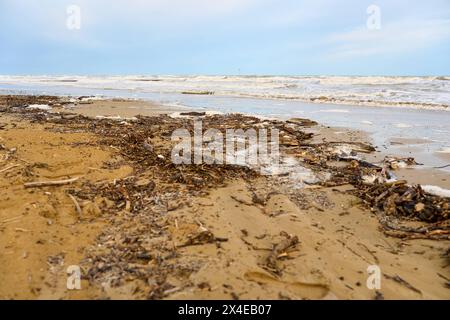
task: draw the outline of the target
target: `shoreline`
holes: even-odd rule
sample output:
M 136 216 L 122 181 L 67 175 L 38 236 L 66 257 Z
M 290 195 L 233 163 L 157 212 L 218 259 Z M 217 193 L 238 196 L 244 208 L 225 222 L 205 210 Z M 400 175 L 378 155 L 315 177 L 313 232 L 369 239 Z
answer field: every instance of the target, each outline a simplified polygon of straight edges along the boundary
M 13 86 L 30 85 L 28 86 L 51 84 L 56 87 L 91 90 L 99 92 L 105 92 L 109 90 L 126 92 L 138 94 L 151 94 L 162 92 L 169 94 L 205 94 L 220 97 L 261 99 L 279 101 L 288 101 L 293 100 L 304 103 L 375 107 L 380 108 L 409 108 L 415 110 L 423 110 L 450 111 L 448 100 L 441 98 L 436 102 L 430 102 L 430 97 L 426 95 L 426 90 L 412 90 L 410 94 L 417 94 L 416 99 L 390 101 L 390 95 L 386 94 L 390 90 L 389 85 L 402 85 L 417 86 L 417 88 L 434 88 L 438 85 L 443 92 L 447 88 L 449 79 L 445 76 L 407 76 L 403 77 L 389 76 L 255 76 L 223 75 L 210 76 L 194 75 L 163 75 L 142 76 L 140 75 L 116 76 L 14 76 L 0 75 L 0 83 Z M 239 91 L 239 86 L 230 88 L 230 81 L 244 86 L 249 90 Z M 358 91 L 358 86 L 366 86 L 365 95 Z M 146 90 L 148 86 L 139 86 L 139 84 L 151 84 L 152 90 Z M 161 84 L 166 82 L 169 90 L 164 90 Z M 391 92 L 394 96 L 399 93 L 396 88 Z M 117 80 L 126 85 L 117 86 Z M 266 92 L 272 92 L 269 94 L 260 92 L 261 87 Z M 356 85 L 356 90 L 349 87 L 347 85 Z M 373 91 L 372 86 L 378 87 L 378 91 Z M 353 100 L 357 96 L 361 96 L 361 100 Z M 347 97 L 341 95 L 343 89 Z M 344 87 L 338 90 L 333 86 Z M 411 90 L 408 86 L 404 90 Z M 381 95 L 381 100 L 376 99 Z M 303 91 L 299 88 L 308 89 Z
M 217 111 L 210 111 L 200 108 L 185 107 L 161 104 L 157 102 L 145 100 L 117 99 L 112 100 L 95 100 L 90 104 L 83 104 L 72 109 L 73 112 L 90 116 L 111 116 L 132 117 L 140 114 L 145 115 L 168 114 L 191 111 L 198 112 L 214 113 Z M 430 167 L 425 167 L 418 165 L 405 168 L 399 172 L 399 178 L 404 178 L 414 183 L 427 184 L 434 184 L 443 188 L 450 189 L 450 169 L 446 170 Z M 414 153 L 424 153 L 426 160 L 426 154 L 421 146 L 416 144 L 417 140 L 407 141 L 404 139 L 392 137 L 390 140 L 403 141 L 402 145 L 392 145 L 388 148 L 381 150 L 381 146 L 375 145 L 378 150 L 375 154 L 370 154 L 367 160 L 375 162 L 380 162 L 386 157 L 414 157 Z M 352 129 L 344 127 L 330 127 L 319 124 L 321 131 L 327 131 L 327 138 L 333 137 L 334 140 L 343 140 L 350 135 L 356 135 L 358 140 L 373 144 L 375 142 L 370 133 L 363 130 Z M 260 119 L 273 119 L 284 120 L 277 117 L 269 117 L 257 115 L 249 113 L 240 113 L 246 116 L 257 117 Z M 450 156 L 447 154 L 438 154 L 439 157 L 450 162 Z M 416 150 L 410 151 L 400 149 L 409 147 L 409 143 L 412 143 Z
M 368 138 L 353 129 L 336 135 L 336 129 L 314 124 L 301 119 L 291 124 L 277 120 L 265 120 L 243 115 L 200 115 L 206 127 L 276 127 L 283 131 L 280 141 L 283 155 L 297 159 L 300 165 L 286 175 L 264 176 L 248 168 L 222 165 L 176 167 L 170 162 L 171 132 L 180 127 L 192 128 L 192 121 L 197 115 L 180 118 L 154 114 L 133 118 L 132 113 L 141 108 L 161 111 L 161 107 L 134 101 L 96 101 L 73 108 L 64 98 L 12 97 L 10 102 L 0 102 L 1 146 L 0 187 L 4 192 L 0 209 L 0 241 L 4 255 L 0 256 L 0 297 L 34 299 L 42 298 L 183 299 L 375 299 L 448 299 L 448 224 L 448 201 L 443 198 L 417 195 L 413 217 L 403 217 L 400 210 L 410 210 L 408 205 L 384 203 L 385 209 L 397 212 L 388 215 L 366 195 L 382 196 L 383 190 L 372 190 L 358 181 L 365 174 L 379 174 L 378 169 L 367 168 L 363 160 L 347 159 L 341 147 L 361 150 L 364 155 L 371 150 Z M 65 288 L 67 265 L 80 265 L 83 271 L 82 290 L 70 291 Z M 378 264 L 383 271 L 382 286 L 378 291 L 366 288 L 367 266 Z M 24 183 L 70 179 L 80 177 L 71 184 L 38 188 L 23 188 Z M 88 117 L 81 114 L 97 106 L 113 118 L 99 118 L 92 114 Z M 302 168 L 317 176 L 318 181 L 310 184 L 304 176 L 292 175 Z M 52 99 L 52 111 L 25 108 L 29 105 L 41 106 Z M 273 249 L 287 240 L 290 244 L 278 252 Z M 126 118 L 114 119 L 121 109 Z M 397 187 L 417 192 L 400 183 Z M 403 279 L 408 286 L 392 279 Z

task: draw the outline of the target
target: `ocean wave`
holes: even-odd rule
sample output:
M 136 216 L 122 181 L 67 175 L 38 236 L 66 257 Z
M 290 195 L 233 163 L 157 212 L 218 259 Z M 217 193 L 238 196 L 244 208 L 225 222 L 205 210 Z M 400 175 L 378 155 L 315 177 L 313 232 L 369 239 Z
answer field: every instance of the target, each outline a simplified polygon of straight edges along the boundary
M 58 86 L 104 90 L 120 90 L 136 93 L 172 93 L 193 92 L 210 92 L 217 96 L 230 96 L 282 100 L 296 100 L 315 103 L 361 105 L 379 107 L 401 107 L 450 110 L 450 77 L 445 76 L 433 77 L 402 77 L 372 76 L 368 77 L 344 76 L 244 76 L 237 75 L 219 76 L 195 75 L 187 76 L 165 75 L 90 76 L 46 76 L 0 76 L 0 84 L 4 83 L 16 85 L 41 86 Z

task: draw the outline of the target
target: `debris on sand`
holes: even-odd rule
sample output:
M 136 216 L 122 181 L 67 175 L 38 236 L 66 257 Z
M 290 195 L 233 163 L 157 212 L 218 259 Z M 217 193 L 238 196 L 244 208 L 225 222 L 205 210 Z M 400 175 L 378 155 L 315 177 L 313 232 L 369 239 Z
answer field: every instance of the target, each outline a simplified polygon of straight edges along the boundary
M 62 180 L 48 181 L 33 182 L 25 183 L 24 182 L 24 187 L 27 188 L 39 187 L 54 186 L 58 186 L 70 184 L 79 180 L 79 176 L 74 178 Z
M 358 153 L 369 153 L 375 150 L 371 145 L 358 142 L 325 142 L 314 144 L 308 142 L 313 134 L 304 132 L 301 128 L 315 124 L 305 119 L 295 118 L 288 121 L 270 120 L 237 114 L 219 115 L 206 115 L 202 112 L 185 113 L 188 118 L 172 118 L 166 115 L 147 117 L 140 116 L 126 121 L 133 124 L 132 130 L 127 126 L 120 125 L 112 119 L 94 119 L 79 115 L 72 117 L 62 117 L 59 112 L 50 112 L 39 110 L 30 110 L 26 108 L 30 103 L 65 104 L 65 99 L 46 96 L 4 96 L 6 109 L 33 121 L 63 124 L 66 131 L 76 131 L 83 130 L 100 135 L 105 145 L 114 147 L 134 168 L 136 177 L 120 183 L 122 191 L 118 191 L 118 185 L 110 186 L 95 186 L 99 191 L 115 195 L 113 201 L 130 202 L 132 213 L 148 206 L 142 200 L 151 198 L 154 187 L 142 188 L 138 182 L 144 172 L 149 176 L 166 183 L 179 184 L 188 190 L 196 190 L 221 184 L 227 179 L 238 177 L 250 178 L 258 176 L 257 172 L 245 166 L 220 164 L 208 165 L 174 165 L 170 160 L 171 144 L 152 143 L 153 138 L 168 139 L 174 130 L 181 127 L 193 133 L 193 121 L 188 117 L 203 116 L 203 128 L 214 128 L 224 132 L 226 128 L 245 129 L 265 127 L 278 129 L 283 137 L 296 143 L 282 146 L 281 152 L 294 156 L 296 161 L 305 169 L 323 178 L 311 183 L 317 183 L 326 186 L 334 186 L 349 184 L 356 187 L 356 193 L 367 205 L 388 215 L 392 215 L 432 222 L 447 220 L 449 216 L 449 201 L 446 190 L 428 186 L 410 186 L 402 181 L 397 181 L 391 169 L 401 167 L 398 163 L 417 164 L 413 158 L 386 158 L 383 167 L 372 164 L 358 157 Z M 28 183 L 25 187 L 30 187 L 56 183 L 66 183 L 62 182 L 46 182 Z M 346 167 L 334 166 L 328 162 L 337 161 L 349 162 Z M 142 192 L 148 193 L 146 197 Z M 93 189 L 90 194 L 95 194 Z
M 283 186 L 293 203 L 302 208 L 317 207 L 323 212 L 331 205 L 317 191 L 315 200 L 306 197 L 298 190 L 304 187 L 317 188 L 349 185 L 353 187 L 349 192 L 361 199 L 362 204 L 376 213 L 386 235 L 403 239 L 415 239 L 448 240 L 450 236 L 450 200 L 445 192 L 429 186 L 412 185 L 396 179 L 393 170 L 402 167 L 401 163 L 415 164 L 411 158 L 388 160 L 381 164 L 371 164 L 360 156 L 375 150 L 371 145 L 355 142 L 312 142 L 313 134 L 305 129 L 316 124 L 312 121 L 298 118 L 287 121 L 271 120 L 237 114 L 209 114 L 201 112 L 185 112 L 182 117 L 171 117 L 167 115 L 143 116 L 128 119 L 92 118 L 63 111 L 33 109 L 27 108 L 31 104 L 62 105 L 73 103 L 70 99 L 45 96 L 1 96 L 0 111 L 36 123 L 49 125 L 47 129 L 60 133 L 78 132 L 95 134 L 99 139 L 92 143 L 97 147 L 112 150 L 114 156 L 104 163 L 102 169 L 111 169 L 126 165 L 133 171 L 128 177 L 109 181 L 92 181 L 77 178 L 48 181 L 25 182 L 25 188 L 71 185 L 67 193 L 79 216 L 88 212 L 86 203 L 93 204 L 108 223 L 91 247 L 87 248 L 82 264 L 84 272 L 83 277 L 91 283 L 106 288 L 114 288 L 129 282 L 139 283 L 139 293 L 141 298 L 160 299 L 191 286 L 189 276 L 203 267 L 207 263 L 200 258 L 195 260 L 181 254 L 185 251 L 201 249 L 201 245 L 214 243 L 218 246 L 229 239 L 220 237 L 202 225 L 181 242 L 175 243 L 171 228 L 188 222 L 192 224 L 194 209 L 189 208 L 193 198 L 205 195 L 210 190 L 236 178 L 241 178 L 250 184 L 261 177 L 261 172 L 248 166 L 223 164 L 175 164 L 170 160 L 174 143 L 170 138 L 175 129 L 184 128 L 193 136 L 195 117 L 202 117 L 203 129 L 216 129 L 224 134 L 228 128 L 239 129 L 278 128 L 280 135 L 280 152 L 284 157 L 285 168 L 275 175 L 266 177 L 274 187 Z M 299 244 L 299 237 L 282 232 L 282 239 L 273 246 L 268 256 L 263 258 L 261 265 L 273 274 L 280 275 L 282 271 L 280 259 L 289 257 L 289 252 Z M 262 208 L 269 202 L 271 193 L 264 194 L 253 188 L 253 195 L 248 201 L 234 196 L 235 203 Z M 172 213 L 188 208 L 193 209 L 184 216 L 185 221 L 173 220 Z M 184 283 L 174 283 L 173 278 L 183 279 Z M 13 157 L 15 153 L 8 149 L 7 154 Z
M 212 91 L 183 91 L 180 93 L 187 95 L 214 95 L 214 92 Z
M 273 246 L 273 248 L 270 254 L 266 259 L 265 266 L 268 270 L 276 274 L 280 274 L 281 270 L 278 265 L 278 260 L 282 257 L 287 255 L 287 251 L 294 248 L 299 242 L 298 236 L 291 235 L 283 232 L 281 234 L 285 239 Z
M 450 215 L 449 199 L 444 198 L 426 193 L 419 185 L 411 186 L 407 185 L 405 181 L 398 181 L 393 183 L 375 184 L 371 186 L 361 185 L 357 192 L 360 198 L 366 201 L 371 207 L 376 208 L 382 211 L 387 215 L 401 216 L 410 218 L 415 217 L 422 221 L 433 222 L 443 221 L 448 219 Z
M 287 123 L 290 123 L 305 127 L 311 127 L 319 124 L 315 121 L 309 119 L 301 118 L 292 118 L 288 120 L 287 119 Z
M 413 286 L 408 282 L 399 276 L 398 275 L 392 276 L 385 274 L 383 275 L 388 279 L 392 280 L 398 283 L 415 292 L 419 294 L 422 294 L 422 292 L 418 289 Z
M 206 228 L 202 226 L 199 226 L 199 228 L 195 234 L 190 235 L 188 240 L 183 244 L 178 246 L 179 247 L 184 247 L 204 244 L 218 242 L 224 242 L 229 240 L 226 238 L 222 238 L 214 236 L 214 235 L 211 231 Z
M 183 116 L 205 116 L 206 114 L 206 112 L 198 112 L 193 111 L 189 112 L 181 112 L 180 115 Z
M 417 163 L 413 157 L 402 158 L 398 157 L 386 157 L 383 162 L 388 168 L 393 170 L 401 168 L 406 168 L 411 166 L 422 165 L 419 163 Z

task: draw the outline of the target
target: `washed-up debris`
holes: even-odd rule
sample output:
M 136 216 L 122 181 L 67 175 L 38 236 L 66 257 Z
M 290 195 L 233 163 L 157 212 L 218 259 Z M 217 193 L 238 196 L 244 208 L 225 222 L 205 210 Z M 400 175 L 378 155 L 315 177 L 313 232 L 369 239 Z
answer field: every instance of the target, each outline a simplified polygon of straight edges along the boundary
M 77 181 L 81 177 L 77 177 L 63 180 L 47 181 L 34 182 L 24 183 L 24 187 L 27 188 L 39 187 L 54 186 L 58 186 L 70 184 Z
M 7 167 L 0 170 L 0 174 L 1 173 L 8 171 L 12 169 L 21 166 L 18 164 L 14 165 L 12 165 Z
M 214 92 L 212 91 L 183 91 L 180 93 L 187 95 L 214 95 Z
M 388 168 L 395 170 L 395 169 L 404 168 L 411 167 L 409 166 L 422 165 L 419 163 L 417 163 L 413 157 L 402 158 L 398 157 L 386 157 L 383 162 Z
M 318 125 L 319 124 L 315 121 L 309 119 L 301 118 L 292 118 L 286 121 L 288 122 L 286 123 L 290 123 L 298 125 L 305 127 L 310 127 Z
M 382 210 L 387 215 L 393 215 L 407 217 L 416 217 L 421 220 L 431 222 L 447 220 L 450 216 L 450 199 L 443 198 L 425 193 L 420 185 L 412 186 L 407 185 L 405 181 L 395 181 L 397 182 L 369 185 L 360 185 L 357 194 L 372 207 Z
M 422 294 L 422 292 L 418 289 L 413 286 L 408 282 L 399 276 L 398 275 L 392 276 L 385 274 L 383 275 L 388 279 L 395 281 L 400 284 L 413 291 L 419 294 Z
M 214 236 L 214 235 L 211 231 L 206 228 L 202 226 L 200 226 L 198 230 L 195 234 L 190 235 L 188 240 L 183 244 L 178 246 L 179 247 L 183 247 L 199 245 L 210 243 L 219 242 L 224 242 L 228 241 L 228 239 Z
M 284 232 L 281 234 L 285 239 L 278 243 L 279 244 L 274 245 L 272 251 L 268 257 L 266 258 L 265 267 L 272 272 L 278 274 L 282 273 L 278 265 L 278 260 L 283 256 L 287 255 L 287 251 L 295 247 L 299 242 L 298 236 L 291 235 Z
M 180 115 L 183 116 L 195 116 L 193 117 L 200 116 L 205 116 L 206 114 L 206 112 L 198 112 L 192 111 L 190 112 L 181 112 Z
M 76 210 L 79 217 L 81 218 L 82 216 L 82 211 L 80 206 L 78 202 L 74 196 L 70 194 L 68 194 L 69 197 L 74 204 Z
M 63 100 L 53 96 L 39 96 L 17 95 L 2 95 L 0 98 L 0 104 L 2 107 L 0 111 L 4 112 L 9 111 L 21 111 L 20 108 L 25 109 L 31 105 L 47 105 L 51 106 L 55 103 L 59 103 L 58 101 Z M 32 112 L 36 112 L 38 111 L 29 109 L 22 111 Z
M 415 189 L 397 181 L 389 166 L 380 167 L 359 158 L 357 154 L 373 152 L 374 148 L 368 144 L 356 142 L 326 142 L 315 144 L 307 142 L 313 135 L 301 130 L 303 124 L 310 125 L 303 119 L 292 119 L 288 122 L 270 120 L 236 114 L 227 115 L 207 115 L 203 117 L 203 128 L 216 128 L 224 132 L 228 128 L 241 129 L 258 128 L 261 124 L 269 128 L 278 128 L 281 135 L 290 137 L 291 141 L 296 141 L 298 145 L 293 147 L 299 150 L 292 154 L 292 143 L 286 150 L 296 157 L 305 170 L 309 170 L 325 178 L 312 182 L 330 186 L 349 184 L 356 186 L 358 195 L 371 206 L 388 214 L 417 218 L 424 221 L 436 221 L 448 218 L 448 201 L 441 197 L 429 195 L 437 188 Z M 120 150 L 120 155 L 132 164 L 137 175 L 147 170 L 150 175 L 167 183 L 176 183 L 184 185 L 191 189 L 198 189 L 223 183 L 227 179 L 238 176 L 249 178 L 258 174 L 246 166 L 226 165 L 174 165 L 170 160 L 170 147 L 162 149 L 151 142 L 152 138 L 158 136 L 168 140 L 173 131 L 181 127 L 193 133 L 193 124 L 191 119 L 181 118 L 171 118 L 167 116 L 139 117 L 133 120 L 133 130 L 123 126 L 119 126 L 110 119 L 94 119 L 81 116 L 65 119 L 51 113 L 20 109 L 32 103 L 44 103 L 50 104 L 61 103 L 56 97 L 32 97 L 30 101 L 22 97 L 18 98 L 5 96 L 7 108 L 16 108 L 15 112 L 34 121 L 52 122 L 62 124 L 69 130 L 86 130 L 101 135 L 105 145 L 112 146 Z M 146 207 L 142 202 L 145 195 L 135 200 L 134 193 L 143 191 L 132 184 L 137 180 L 133 180 L 123 186 L 130 196 L 129 203 L 133 209 L 136 202 L 141 204 L 137 206 L 136 210 Z M 413 159 L 391 158 L 388 163 L 395 167 L 397 162 L 404 161 L 408 164 L 416 163 Z M 335 160 L 348 162 L 347 167 L 334 167 L 327 162 Z M 404 193 L 411 188 L 417 191 Z M 417 196 L 410 197 L 411 193 Z
M 358 153 L 370 153 L 375 151 L 375 148 L 372 146 L 364 143 L 358 142 L 328 142 L 324 143 L 328 148 L 327 150 L 340 157 L 343 157 L 355 155 Z
M 375 211 L 386 234 L 404 239 L 422 238 L 439 240 L 449 238 L 449 199 L 438 195 L 433 195 L 432 188 L 408 185 L 405 181 L 398 181 L 390 170 L 395 169 L 387 163 L 376 165 L 362 159 L 359 153 L 369 153 L 375 150 L 371 145 L 353 142 L 325 142 L 314 144 L 310 140 L 314 135 L 302 129 L 315 124 L 302 119 L 292 119 L 288 122 L 263 119 L 238 114 L 214 115 L 199 113 L 186 113 L 186 117 L 172 117 L 165 115 L 150 117 L 139 116 L 131 119 L 99 119 L 50 110 L 31 110 L 26 107 L 31 104 L 59 104 L 72 103 L 65 98 L 47 97 L 4 97 L 0 98 L 0 112 L 8 112 L 33 122 L 56 125 L 48 130 L 60 132 L 89 132 L 98 136 L 101 146 L 113 151 L 115 157 L 103 163 L 105 169 L 117 168 L 125 164 L 134 170 L 131 176 L 113 181 L 92 182 L 81 180 L 68 190 L 77 212 L 82 207 L 86 215 L 85 203 L 98 203 L 102 215 L 109 223 L 92 247 L 88 248 L 82 268 L 86 270 L 84 277 L 92 283 L 104 286 L 118 286 L 128 281 L 138 281 L 145 284 L 146 291 L 141 292 L 145 298 L 158 299 L 183 288 L 168 281 L 175 275 L 188 283 L 189 275 L 204 266 L 202 260 L 188 261 L 180 260 L 180 246 L 184 247 L 226 241 L 202 226 L 177 247 L 168 229 L 175 224 L 169 219 L 173 211 L 188 203 L 190 198 L 205 194 L 210 187 L 217 187 L 235 178 L 242 178 L 250 182 L 261 173 L 246 166 L 222 164 L 185 164 L 175 165 L 171 160 L 172 143 L 168 143 L 174 130 L 184 128 L 193 135 L 193 117 L 202 117 L 203 130 L 214 128 L 225 134 L 226 129 L 275 128 L 280 132 L 280 152 L 289 156 L 282 160 L 295 159 L 295 165 L 285 163 L 288 170 L 269 178 L 288 189 L 290 198 L 298 206 L 305 209 L 314 206 L 326 211 L 328 204 L 325 198 L 315 191 L 313 199 L 304 196 L 299 189 L 292 188 L 292 179 L 299 178 L 306 184 L 329 187 L 347 184 L 354 187 L 353 193 L 361 199 L 365 205 Z M 280 274 L 280 259 L 289 257 L 289 251 L 300 242 L 297 236 L 283 234 L 283 240 L 272 247 L 270 255 L 263 261 L 263 266 L 273 273 Z M 36 187 L 71 184 L 77 180 L 67 180 L 28 182 L 24 187 Z M 270 194 L 260 194 L 255 189 L 251 201 L 244 201 L 249 206 L 265 206 Z M 422 222 L 421 226 L 408 226 L 407 222 Z M 176 230 L 180 223 L 175 220 Z
M 405 240 L 419 239 L 442 240 L 450 240 L 450 224 L 449 220 L 433 223 L 428 223 L 418 227 L 414 227 L 406 225 L 402 222 L 400 222 L 397 218 L 384 215 L 380 215 L 379 220 L 383 229 L 384 234 L 393 237 L 399 238 Z

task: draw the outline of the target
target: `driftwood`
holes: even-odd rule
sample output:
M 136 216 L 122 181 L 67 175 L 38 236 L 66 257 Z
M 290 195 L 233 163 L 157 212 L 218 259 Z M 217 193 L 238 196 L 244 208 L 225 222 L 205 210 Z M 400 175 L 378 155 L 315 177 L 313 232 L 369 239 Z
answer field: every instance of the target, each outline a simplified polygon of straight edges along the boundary
M 78 202 L 74 196 L 70 194 L 68 194 L 69 197 L 72 201 L 73 202 L 77 212 L 80 218 L 81 218 L 82 214 L 82 211 L 80 206 Z
M 266 260 L 266 266 L 269 270 L 278 274 L 280 273 L 280 270 L 277 264 L 277 261 L 280 256 L 280 255 L 284 254 L 287 250 L 293 247 L 299 243 L 299 240 L 297 236 L 287 235 L 286 234 L 286 239 L 277 244 L 273 247 L 272 251 Z
M 16 164 L 18 165 L 12 165 L 1 170 L 0 169 L 0 173 L 2 173 L 14 168 L 19 166 L 21 165 Z
M 78 177 L 75 178 L 63 180 L 53 181 L 47 181 L 35 182 L 25 183 L 24 186 L 26 188 L 38 187 L 53 186 L 57 186 L 69 184 L 74 182 L 78 180 L 80 178 Z
M 195 234 L 190 236 L 189 239 L 183 244 L 177 246 L 181 248 L 184 247 L 199 245 L 201 245 L 209 243 L 220 242 L 225 242 L 229 240 L 226 238 L 217 237 L 210 231 L 204 227 L 200 225 L 198 232 Z

